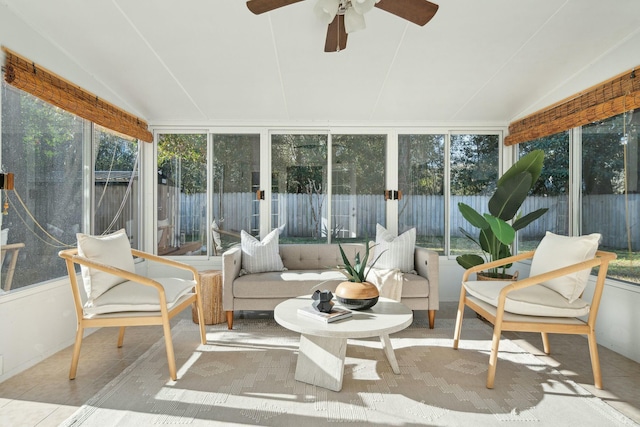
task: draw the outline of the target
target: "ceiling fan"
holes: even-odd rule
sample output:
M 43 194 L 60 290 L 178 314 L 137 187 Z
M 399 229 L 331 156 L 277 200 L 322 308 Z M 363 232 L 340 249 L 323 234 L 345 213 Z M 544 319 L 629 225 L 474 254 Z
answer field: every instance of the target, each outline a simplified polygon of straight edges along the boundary
M 345 49 L 348 34 L 357 30 L 365 28 L 364 14 L 374 7 L 381 9 L 418 25 L 423 26 L 432 19 L 439 6 L 426 0 L 318 0 L 314 9 L 317 15 L 328 23 L 324 52 L 338 52 Z M 255 14 L 261 14 L 278 8 L 296 3 L 303 0 L 248 0 L 247 5 L 248 9 Z

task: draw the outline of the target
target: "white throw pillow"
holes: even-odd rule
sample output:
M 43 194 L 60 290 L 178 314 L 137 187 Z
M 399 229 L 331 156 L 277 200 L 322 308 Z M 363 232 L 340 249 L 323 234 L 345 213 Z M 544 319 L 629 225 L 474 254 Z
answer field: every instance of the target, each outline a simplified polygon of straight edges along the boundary
M 601 237 L 598 233 L 582 236 L 571 237 L 557 235 L 548 231 L 537 248 L 531 263 L 530 276 L 538 275 L 587 260 L 593 258 L 598 248 L 598 244 Z M 590 272 L 590 268 L 582 271 L 543 282 L 542 285 L 559 293 L 571 303 L 580 297 L 586 286 Z
M 412 228 L 406 231 L 399 236 L 395 236 L 384 227 L 377 223 L 376 230 L 376 234 L 375 259 L 381 253 L 380 257 L 374 267 L 381 269 L 398 269 L 403 272 L 410 272 L 414 270 L 414 258 L 416 235 L 416 229 Z
M 285 269 L 281 258 L 279 254 L 279 229 L 274 229 L 261 241 L 260 241 L 242 229 L 241 234 L 242 268 L 246 273 L 255 273 L 275 271 L 281 271 Z
M 125 230 L 123 229 L 109 235 L 101 236 L 93 236 L 80 233 L 77 234 L 78 248 L 78 254 L 91 260 L 112 266 L 130 272 L 135 273 L 135 269 L 134 262 L 128 237 Z M 96 298 L 116 285 L 125 281 L 126 279 L 101 271 L 83 266 L 81 266 L 83 281 L 89 304 Z

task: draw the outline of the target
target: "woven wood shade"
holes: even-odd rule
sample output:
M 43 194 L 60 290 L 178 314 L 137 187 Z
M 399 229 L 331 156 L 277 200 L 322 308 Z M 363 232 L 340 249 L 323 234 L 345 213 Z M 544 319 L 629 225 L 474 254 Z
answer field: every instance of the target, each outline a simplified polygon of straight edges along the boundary
M 6 82 L 51 104 L 92 122 L 112 130 L 138 139 L 147 142 L 152 142 L 153 137 L 147 126 L 146 122 L 111 104 L 100 99 L 95 95 L 73 84 L 11 51 L 3 47 L 6 56 L 4 77 Z
M 640 70 L 636 73 L 634 68 L 607 81 L 517 121 L 509 124 L 509 135 L 505 137 L 505 145 L 512 145 L 548 136 L 597 121 L 606 119 L 640 107 Z

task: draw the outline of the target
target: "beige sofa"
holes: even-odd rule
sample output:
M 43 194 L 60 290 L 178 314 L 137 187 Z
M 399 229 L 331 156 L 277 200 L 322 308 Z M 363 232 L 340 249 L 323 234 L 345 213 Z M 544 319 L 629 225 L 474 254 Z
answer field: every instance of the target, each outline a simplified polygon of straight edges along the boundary
M 222 288 L 223 308 L 226 312 L 228 328 L 232 330 L 234 311 L 247 310 L 274 310 L 277 304 L 287 299 L 312 293 L 317 289 L 335 291 L 336 286 L 346 278 L 335 267 L 343 263 L 337 244 L 281 244 L 278 249 L 286 270 L 270 272 L 247 274 L 240 275 L 242 263 L 242 254 L 240 246 L 234 247 L 223 253 L 223 284 Z M 414 267 L 417 274 L 403 273 L 401 302 L 413 310 L 428 310 L 430 328 L 434 328 L 435 312 L 439 307 L 438 286 L 439 274 L 438 253 L 416 246 L 414 254 Z M 343 244 L 343 248 L 348 258 L 353 259 L 357 251 L 364 256 L 365 248 L 364 244 Z

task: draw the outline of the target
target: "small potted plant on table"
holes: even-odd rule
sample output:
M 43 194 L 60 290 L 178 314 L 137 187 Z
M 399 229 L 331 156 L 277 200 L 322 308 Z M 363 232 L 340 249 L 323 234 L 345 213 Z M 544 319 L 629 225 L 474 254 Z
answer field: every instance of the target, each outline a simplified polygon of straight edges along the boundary
M 353 265 L 349 260 L 340 244 L 338 244 L 344 264 L 337 267 L 345 274 L 348 280 L 339 284 L 336 289 L 335 295 L 339 302 L 346 308 L 354 310 L 364 310 L 372 307 L 377 303 L 379 296 L 378 288 L 373 284 L 365 280 L 371 269 L 380 257 L 382 253 L 369 265 L 367 265 L 370 252 L 370 248 L 367 243 L 365 257 L 361 260 L 359 251 L 355 256 Z

